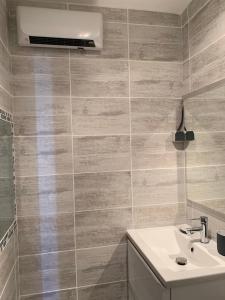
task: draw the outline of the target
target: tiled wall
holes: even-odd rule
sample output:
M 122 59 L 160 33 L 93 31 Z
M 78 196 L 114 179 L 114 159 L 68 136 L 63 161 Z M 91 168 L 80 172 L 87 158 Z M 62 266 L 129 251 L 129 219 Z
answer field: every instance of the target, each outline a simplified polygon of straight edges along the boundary
M 15 2 L 11 1 L 10 6 L 10 48 L 12 53 L 15 131 L 18 223 L 19 231 L 19 259 L 21 300 L 55 299 L 60 300 L 76 299 L 76 293 L 79 300 L 126 300 L 126 228 L 172 224 L 182 222 L 185 214 L 184 189 L 183 152 L 175 148 L 172 142 L 171 131 L 175 130 L 179 117 L 182 88 L 182 37 L 180 17 L 175 15 L 138 11 L 78 6 L 73 4 L 67 4 L 50 2 L 18 1 L 24 4 L 73 9 L 101 11 L 104 17 L 104 50 L 100 53 L 83 53 L 72 51 L 44 48 L 23 48 L 16 45 Z
M 209 0 L 193 0 L 189 6 L 184 12 L 182 16 L 182 20 L 184 44 L 184 71 L 185 93 L 204 87 L 214 82 L 225 78 L 225 61 L 224 57 L 225 51 L 225 1 Z
M 198 94 L 191 98 L 185 100 L 186 127 L 195 131 L 195 141 L 190 143 L 186 150 L 186 177 L 187 203 L 193 210 L 194 218 L 198 212 L 200 215 L 211 215 L 209 219 L 210 234 L 215 238 L 216 230 L 225 228 L 225 223 L 221 223 L 225 221 L 225 207 L 224 194 L 225 178 L 224 157 L 225 151 L 224 127 L 225 121 L 224 110 L 225 104 L 224 95 L 225 88 L 223 84 L 206 92 Z M 220 221 L 215 222 L 216 218 Z
M 183 35 L 184 45 L 183 51 L 184 57 L 184 94 L 193 91 L 209 86 L 208 85 L 225 78 L 225 62 L 224 58 L 225 50 L 224 44 L 225 40 L 225 1 L 208 0 L 193 0 L 182 16 Z M 223 114 L 224 108 L 224 87 L 212 90 L 207 94 L 202 94 L 197 97 L 186 101 L 187 113 L 187 121 L 196 128 L 198 132 L 196 142 L 189 146 L 187 155 L 189 167 L 199 167 L 193 169 L 193 173 L 189 174 L 192 178 L 189 188 L 189 191 L 191 187 L 191 197 L 202 201 L 208 199 L 222 198 L 223 193 L 224 179 L 223 168 L 224 163 L 223 152 L 223 130 L 224 118 Z M 209 219 L 209 227 L 211 236 L 215 239 L 217 230 L 225 227 L 225 218 L 216 214 L 212 213 L 212 209 L 189 203 L 188 215 L 195 218 L 201 215 L 208 215 Z M 208 167 L 203 169 L 198 166 L 204 166 Z
M 7 113 L 12 111 L 12 99 L 10 85 L 10 76 L 11 68 L 10 53 L 8 47 L 8 41 L 7 18 L 7 14 L 6 1 L 2 0 L 0 2 L 0 109 L 4 109 Z M 0 249 L 0 300 L 17 300 L 17 282 L 17 251 L 16 236 L 17 235 L 13 234 L 10 239 L 6 247 L 1 251 Z

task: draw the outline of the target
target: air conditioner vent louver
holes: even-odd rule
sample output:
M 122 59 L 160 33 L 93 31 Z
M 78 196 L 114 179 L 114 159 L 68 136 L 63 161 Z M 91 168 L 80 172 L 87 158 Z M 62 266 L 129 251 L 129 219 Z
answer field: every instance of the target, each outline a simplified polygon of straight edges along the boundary
M 82 48 L 82 47 L 86 48 L 87 47 L 94 48 L 95 46 L 95 44 L 93 40 L 72 39 L 64 38 L 43 37 L 32 36 L 29 37 L 30 43 L 31 44 L 38 45 L 42 44 L 43 45 L 65 46 L 72 47 L 78 47 Z

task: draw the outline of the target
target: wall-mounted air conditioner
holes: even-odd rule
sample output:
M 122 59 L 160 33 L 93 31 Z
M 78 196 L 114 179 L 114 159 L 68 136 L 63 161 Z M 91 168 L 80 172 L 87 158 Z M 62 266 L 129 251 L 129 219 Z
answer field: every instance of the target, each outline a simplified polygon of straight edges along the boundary
M 64 10 L 41 8 L 18 6 L 17 9 L 17 21 L 18 41 L 19 45 L 24 46 L 49 47 L 97 50 L 101 50 L 103 47 L 103 19 L 100 13 L 77 11 Z

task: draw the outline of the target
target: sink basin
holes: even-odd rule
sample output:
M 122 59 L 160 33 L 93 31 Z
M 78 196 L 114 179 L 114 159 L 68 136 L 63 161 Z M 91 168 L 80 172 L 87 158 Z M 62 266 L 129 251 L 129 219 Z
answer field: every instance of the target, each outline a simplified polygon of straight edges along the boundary
M 190 236 L 181 233 L 177 227 L 173 226 L 169 226 L 167 227 L 153 228 L 137 229 L 128 231 L 128 237 L 163 284 L 170 287 L 175 286 L 186 281 L 187 283 L 194 280 L 211 279 L 216 277 L 221 277 L 225 278 L 225 257 L 218 254 L 216 244 L 212 239 L 208 244 L 202 244 L 199 240 L 199 233 L 195 233 L 194 235 Z M 187 264 L 183 266 L 176 263 L 176 257 L 183 257 L 187 259 Z M 182 227 L 187 226 L 189 225 L 182 225 Z

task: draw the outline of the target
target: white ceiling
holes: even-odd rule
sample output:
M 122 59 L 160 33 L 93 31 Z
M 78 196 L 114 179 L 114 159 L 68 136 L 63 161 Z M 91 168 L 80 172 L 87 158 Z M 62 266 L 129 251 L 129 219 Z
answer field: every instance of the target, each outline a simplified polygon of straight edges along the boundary
M 76 2 L 81 4 L 92 5 L 103 6 L 107 7 L 120 8 L 124 8 L 135 9 L 144 10 L 155 11 L 172 13 L 181 14 L 191 1 L 192 0 L 77 0 Z

